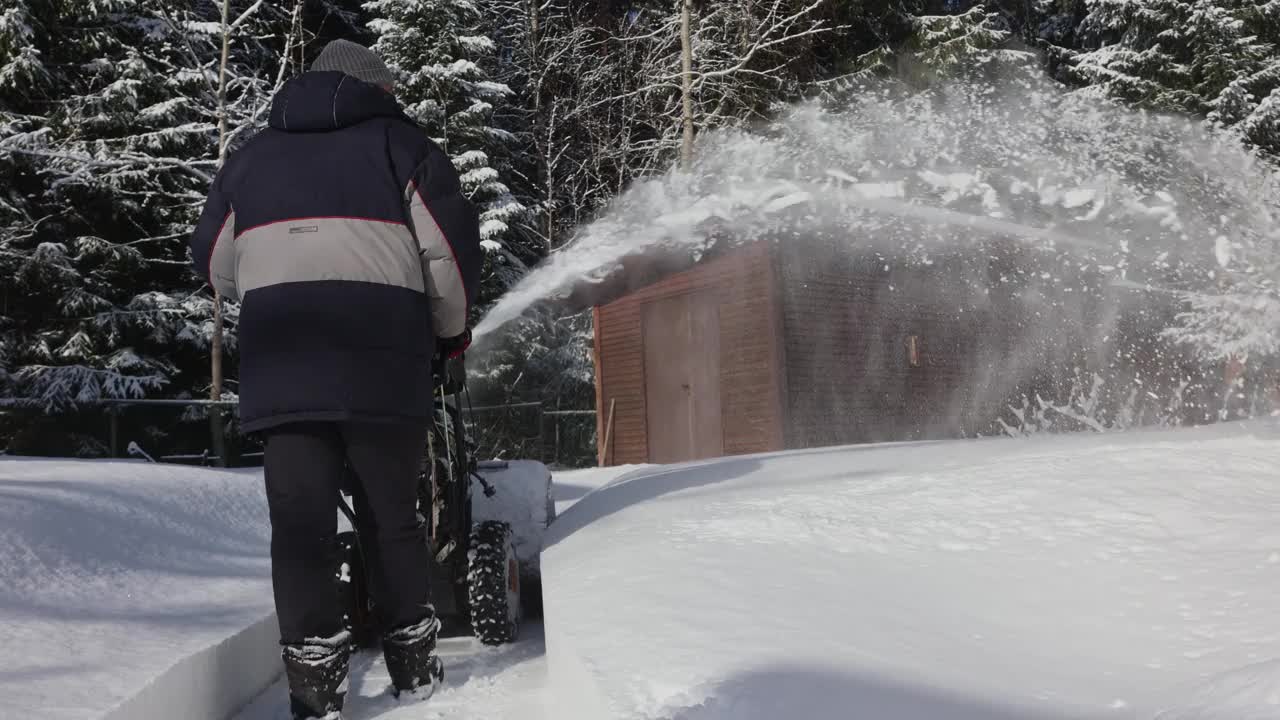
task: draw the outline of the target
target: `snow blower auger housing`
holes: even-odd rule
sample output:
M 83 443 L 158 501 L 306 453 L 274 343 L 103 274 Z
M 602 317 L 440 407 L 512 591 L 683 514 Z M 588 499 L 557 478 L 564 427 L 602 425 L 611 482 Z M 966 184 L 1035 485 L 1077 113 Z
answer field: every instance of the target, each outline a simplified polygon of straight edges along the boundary
M 476 462 L 474 444 L 468 439 L 463 412 L 466 389 L 464 360 L 439 357 L 435 362 L 433 414 L 419 478 L 417 504 L 420 526 L 431 557 L 428 568 L 433 602 L 442 624 L 442 636 L 471 634 L 486 645 L 499 645 L 516 640 L 523 617 L 541 613 L 539 561 L 543 532 L 554 516 L 550 473 L 542 463 L 533 461 Z M 346 499 L 339 505 L 351 528 L 338 535 L 338 567 L 335 575 L 351 632 L 362 647 L 376 646 L 376 599 L 371 594 L 357 527 L 362 508 Z

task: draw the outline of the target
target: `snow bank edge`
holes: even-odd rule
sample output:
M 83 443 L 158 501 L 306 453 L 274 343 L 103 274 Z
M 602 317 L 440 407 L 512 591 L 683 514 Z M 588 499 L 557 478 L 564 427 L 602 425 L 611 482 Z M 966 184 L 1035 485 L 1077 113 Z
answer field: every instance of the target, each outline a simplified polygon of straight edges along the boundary
M 130 698 L 102 716 L 101 720 L 168 720 L 178 716 L 190 720 L 228 720 L 274 683 L 283 671 L 279 651 L 279 627 L 276 615 L 272 613 L 251 626 L 220 642 L 181 660 Z

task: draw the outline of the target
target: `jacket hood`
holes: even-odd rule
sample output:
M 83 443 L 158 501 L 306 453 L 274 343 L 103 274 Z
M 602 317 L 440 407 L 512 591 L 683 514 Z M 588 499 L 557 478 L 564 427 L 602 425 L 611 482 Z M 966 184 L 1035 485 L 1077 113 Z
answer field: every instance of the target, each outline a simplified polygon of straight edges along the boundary
M 408 120 L 393 96 L 380 88 L 343 73 L 335 71 L 309 71 L 289 80 L 273 98 L 269 121 L 272 128 L 290 132 L 307 132 L 335 130 L 353 125 L 375 117 L 393 117 Z

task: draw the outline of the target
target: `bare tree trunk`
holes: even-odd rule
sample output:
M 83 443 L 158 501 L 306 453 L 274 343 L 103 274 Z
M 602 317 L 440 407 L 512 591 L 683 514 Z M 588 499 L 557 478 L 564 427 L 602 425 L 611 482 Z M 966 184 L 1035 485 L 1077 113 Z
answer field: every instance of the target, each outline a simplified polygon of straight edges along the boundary
M 218 168 L 225 160 L 227 141 L 226 79 L 230 40 L 229 9 L 230 0 L 222 0 L 222 43 L 219 74 L 218 99 L 219 135 Z M 214 324 L 211 348 L 211 380 L 210 399 L 215 402 L 222 401 L 223 373 L 223 339 L 224 325 L 221 296 L 215 287 L 214 292 Z M 224 467 L 228 465 L 225 437 L 220 406 L 213 404 L 210 408 L 211 435 L 214 452 L 218 459 L 218 464 Z
M 692 162 L 693 154 L 694 126 L 692 88 L 692 58 L 691 25 L 692 0 L 682 0 L 681 7 L 682 87 L 683 113 L 683 138 L 681 156 L 682 166 L 685 171 L 689 170 Z

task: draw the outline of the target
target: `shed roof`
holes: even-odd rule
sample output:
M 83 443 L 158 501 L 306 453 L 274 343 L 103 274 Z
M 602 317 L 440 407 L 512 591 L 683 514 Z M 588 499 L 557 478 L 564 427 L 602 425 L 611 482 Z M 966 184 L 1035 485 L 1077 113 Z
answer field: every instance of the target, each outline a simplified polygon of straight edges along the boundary
M 607 304 L 674 274 L 691 269 L 715 258 L 761 244 L 798 243 L 829 252 L 848 243 L 848 239 L 832 237 L 829 231 L 812 236 L 788 234 L 784 237 L 767 237 L 743 241 L 723 234 L 696 246 L 679 243 L 652 245 L 627 255 L 612 265 L 588 277 L 580 277 L 550 300 L 561 309 L 574 313 Z M 1001 256 L 1025 269 L 1035 268 L 1040 272 L 1055 263 L 1068 260 L 1071 254 L 1060 249 L 1031 246 L 1012 238 L 974 232 L 980 248 L 940 247 L 934 258 L 967 254 L 972 258 Z M 881 244 L 869 242 L 854 249 L 911 265 L 922 260 L 908 251 L 897 253 Z M 1144 292 L 1155 288 L 1114 280 L 1101 282 L 1115 291 Z M 1075 258 L 1086 274 L 1100 272 L 1096 265 L 1082 258 Z M 1169 302 L 1169 298 L 1161 298 L 1161 302 Z

